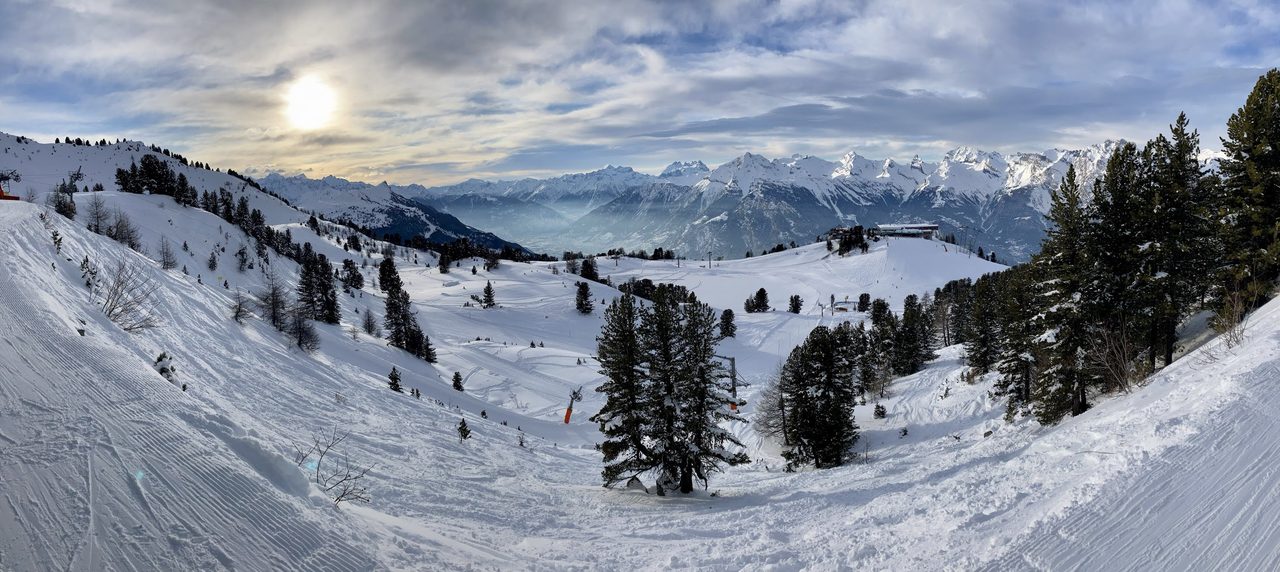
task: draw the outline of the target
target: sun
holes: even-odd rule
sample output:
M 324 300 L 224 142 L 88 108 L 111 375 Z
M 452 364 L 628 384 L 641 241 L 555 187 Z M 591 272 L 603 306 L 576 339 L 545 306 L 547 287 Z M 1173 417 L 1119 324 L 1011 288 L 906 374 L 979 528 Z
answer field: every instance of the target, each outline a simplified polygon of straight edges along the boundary
M 337 97 L 335 91 L 321 79 L 313 76 L 305 76 L 290 85 L 285 95 L 286 108 L 285 113 L 292 127 L 303 130 L 312 130 L 324 127 L 331 121 L 337 105 Z

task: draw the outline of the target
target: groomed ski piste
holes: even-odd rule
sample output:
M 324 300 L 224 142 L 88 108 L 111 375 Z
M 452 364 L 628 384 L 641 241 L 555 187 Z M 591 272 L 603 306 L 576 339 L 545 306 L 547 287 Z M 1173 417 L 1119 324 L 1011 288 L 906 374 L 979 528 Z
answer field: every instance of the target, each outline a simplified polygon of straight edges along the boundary
M 236 272 L 232 253 L 247 237 L 207 211 L 178 207 L 169 197 L 98 193 L 139 225 L 145 250 L 154 256 L 162 234 L 178 248 L 179 269 L 163 271 L 156 262 L 37 205 L 0 202 L 0 528 L 0 570 L 342 570 L 845 569 L 1275 569 L 1280 563 L 1276 411 L 1280 401 L 1280 303 L 1273 302 L 1252 315 L 1243 344 L 1209 341 L 1129 394 L 1103 397 L 1093 410 L 1048 429 L 1026 419 L 1007 424 L 988 379 L 966 384 L 960 347 L 943 348 L 926 370 L 892 383 L 885 419 L 872 419 L 871 405 L 857 407 L 860 462 L 836 469 L 785 473 L 777 450 L 746 425 L 734 426 L 755 462 L 713 476 L 709 489 L 682 498 L 600 487 L 597 428 L 587 420 L 601 405 L 593 353 L 603 305 L 619 292 L 593 282 L 594 316 L 573 312 L 573 275 L 551 272 L 551 263 L 511 263 L 471 275 L 472 260 L 442 276 L 430 254 L 396 258 L 421 323 L 439 352 L 439 364 L 428 364 L 349 328 L 366 306 L 381 316 L 382 294 L 370 285 L 354 297 L 342 296 L 343 325 L 317 325 L 322 347 L 306 355 L 259 318 L 240 326 L 228 317 L 232 291 L 255 292 L 263 283 L 260 269 Z M 687 285 L 705 302 L 737 312 L 738 335 L 720 346 L 752 385 L 741 389 L 750 418 L 754 396 L 781 360 L 815 326 L 865 318 L 857 312 L 823 312 L 816 304 L 868 292 L 900 308 L 901 297 L 1002 268 L 946 244 L 912 238 L 876 242 L 869 253 L 835 257 L 819 243 L 752 259 L 704 262 L 600 259 L 600 273 L 620 282 L 631 276 Z M 102 271 L 127 260 L 156 281 L 160 327 L 129 335 L 107 320 L 80 275 L 84 256 Z M 294 449 L 333 429 L 351 434 L 336 454 L 366 467 L 372 503 L 334 505 L 294 461 Z M 359 257 L 304 227 L 306 214 L 248 188 L 253 207 L 335 261 Z M 759 287 L 767 288 L 776 311 L 746 315 L 741 303 Z M 163 351 L 173 356 L 184 391 L 155 372 L 152 361 Z M 500 308 L 463 307 L 488 281 L 494 283 Z M 422 400 L 388 391 L 386 375 L 394 365 Z M 562 419 L 570 390 L 582 386 L 584 397 L 567 426 Z M 297 266 L 273 253 L 271 267 L 293 285 Z M 806 299 L 798 316 L 780 311 L 791 293 Z M 208 271 L 205 259 L 223 245 L 218 271 Z M 460 443 L 455 427 L 464 418 L 473 437 Z M 192 184 L 232 185 L 209 173 Z M 449 387 L 455 370 L 465 378 L 463 393 Z M 62 235 L 62 252 L 56 254 L 50 231 Z

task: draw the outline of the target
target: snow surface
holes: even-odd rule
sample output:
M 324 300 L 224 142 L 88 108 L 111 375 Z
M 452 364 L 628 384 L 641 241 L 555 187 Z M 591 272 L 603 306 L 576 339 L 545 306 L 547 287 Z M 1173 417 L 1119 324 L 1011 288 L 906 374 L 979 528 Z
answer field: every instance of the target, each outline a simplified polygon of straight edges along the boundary
M 1246 343 L 1231 350 L 1212 340 L 1140 388 L 1053 428 L 1002 421 L 1003 406 L 990 396 L 990 379 L 964 383 L 959 347 L 944 348 L 926 370 L 893 383 L 884 420 L 871 419 L 871 403 L 855 410 L 869 461 L 826 471 L 782 472 L 776 449 L 743 424 L 732 426 L 756 462 L 712 477 L 711 490 L 667 499 L 599 486 L 598 432 L 586 419 L 601 405 L 592 355 L 601 318 L 573 313 L 573 275 L 551 273 L 550 264 L 503 263 L 496 271 L 470 274 L 471 260 L 442 276 L 429 255 L 397 259 L 421 322 L 440 352 L 440 364 L 425 364 L 360 333 L 353 341 L 346 330 L 366 306 L 381 314 L 382 296 L 372 287 L 342 300 L 343 326 L 318 326 L 323 346 L 313 355 L 302 354 L 259 319 L 240 327 L 228 318 L 231 289 L 255 290 L 261 283 L 260 270 L 238 273 L 231 255 L 244 236 L 210 213 L 175 206 L 169 198 L 105 192 L 101 196 L 140 225 L 146 251 L 155 254 L 160 235 L 193 251 L 177 253 L 192 275 L 169 270 L 50 212 L 53 227 L 66 238 L 58 257 L 35 204 L 0 203 L 0 569 L 153 570 L 691 569 L 708 570 L 1047 568 L 1275 569 L 1280 536 L 1274 524 L 1276 369 L 1280 343 L 1280 301 L 1256 313 Z M 600 260 L 600 271 L 617 282 L 632 276 L 685 284 L 715 307 L 735 309 L 740 331 L 722 347 L 753 385 L 742 389 L 747 416 L 765 378 L 814 325 L 862 319 L 861 314 L 821 312 L 816 304 L 868 292 L 899 307 L 902 296 L 1001 268 L 948 245 L 914 238 L 877 242 L 867 255 L 832 256 L 820 245 L 726 262 Z M 102 270 L 123 259 L 142 266 L 159 284 L 161 328 L 128 335 L 104 319 L 80 277 L 79 262 L 86 254 Z M 336 426 L 352 433 L 340 455 L 370 466 L 371 504 L 333 506 L 292 462 L 293 446 Z M 334 260 L 359 257 L 300 225 L 305 215 L 250 189 L 253 205 Z M 742 301 L 758 287 L 767 287 L 777 308 L 793 293 L 807 300 L 802 314 L 740 312 Z M 161 350 L 173 356 L 185 393 L 153 371 L 152 363 Z M 491 280 L 501 307 L 490 311 L 462 305 Z M 424 400 L 388 391 L 385 376 L 394 365 Z M 568 392 L 586 387 L 569 425 L 561 423 Z M 292 282 L 297 266 L 273 254 L 272 267 Z M 203 260 L 222 244 L 219 271 L 210 277 Z M 454 427 L 463 418 L 473 429 L 473 438 L 460 444 Z M 618 291 L 593 283 L 593 298 L 612 299 Z M 466 379 L 462 394 L 448 387 L 454 370 Z M 530 446 L 517 446 L 519 426 Z

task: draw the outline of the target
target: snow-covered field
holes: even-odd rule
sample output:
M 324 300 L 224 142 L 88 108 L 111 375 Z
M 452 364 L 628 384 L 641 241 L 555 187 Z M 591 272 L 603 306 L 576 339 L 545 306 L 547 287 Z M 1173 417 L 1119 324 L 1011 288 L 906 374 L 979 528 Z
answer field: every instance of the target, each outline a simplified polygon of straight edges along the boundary
M 365 335 L 346 332 L 366 306 L 381 314 L 382 295 L 372 288 L 342 300 L 343 326 L 320 326 L 321 349 L 304 355 L 260 319 L 239 327 L 229 317 L 230 292 L 261 287 L 260 271 L 236 272 L 232 253 L 245 238 L 239 230 L 203 210 L 177 208 L 168 197 L 100 193 L 139 224 L 145 249 L 154 256 L 161 234 L 192 252 L 177 251 L 189 277 L 49 213 L 64 242 L 59 256 L 33 204 L 0 202 L 0 521 L 0 570 L 379 569 L 890 569 L 1051 568 L 1269 569 L 1277 566 L 1274 433 L 1280 339 L 1280 303 L 1258 311 L 1245 344 L 1230 350 L 1212 340 L 1138 389 L 1053 428 L 1006 422 L 987 382 L 963 383 L 960 348 L 944 348 L 924 372 L 894 382 L 883 421 L 872 419 L 869 405 L 856 408 L 868 461 L 832 470 L 783 473 L 777 453 L 746 425 L 735 427 L 756 462 L 712 477 L 710 490 L 687 497 L 660 497 L 599 487 L 598 433 L 586 419 L 600 407 L 593 355 L 602 306 L 619 292 L 594 283 L 595 316 L 573 312 L 573 275 L 552 273 L 549 263 L 510 264 L 472 276 L 469 263 L 442 276 L 429 255 L 397 264 L 441 361 L 428 365 Z M 684 284 L 715 307 L 735 309 L 740 331 L 720 348 L 754 384 L 742 391 L 749 402 L 781 359 L 817 324 L 863 318 L 858 312 L 824 313 L 816 305 L 868 292 L 899 307 L 903 296 L 1001 268 L 941 243 L 904 239 L 876 243 L 868 254 L 836 258 L 818 244 L 750 259 L 712 263 L 600 259 L 600 273 L 620 282 L 631 276 Z M 127 259 L 159 282 L 161 328 L 127 335 L 103 317 L 81 279 L 79 265 L 86 254 L 102 270 Z M 339 455 L 370 466 L 371 504 L 333 506 L 293 462 L 294 448 L 335 427 L 351 433 Z M 335 261 L 354 256 L 302 226 L 305 215 L 250 189 L 253 206 Z M 185 393 L 156 374 L 151 363 L 162 350 L 173 356 Z M 759 287 L 768 289 L 775 312 L 746 315 L 741 302 Z M 491 280 L 501 307 L 487 310 L 462 305 Z M 423 400 L 388 391 L 385 377 L 394 365 Z M 562 422 L 568 392 L 586 387 L 569 425 Z M 292 283 L 297 266 L 273 255 L 272 266 Z M 781 311 L 791 293 L 806 299 L 801 315 Z M 218 272 L 204 267 L 210 252 L 223 245 Z M 454 428 L 464 418 L 473 438 L 460 443 Z M 462 394 L 448 386 L 455 370 L 466 379 Z

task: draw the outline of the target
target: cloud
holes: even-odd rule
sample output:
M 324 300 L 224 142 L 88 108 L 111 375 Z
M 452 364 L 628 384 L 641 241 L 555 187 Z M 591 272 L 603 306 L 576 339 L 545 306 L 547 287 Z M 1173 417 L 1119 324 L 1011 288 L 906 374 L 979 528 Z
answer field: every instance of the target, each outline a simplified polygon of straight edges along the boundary
M 142 138 L 213 164 L 253 173 L 269 169 L 432 184 L 476 176 L 520 177 L 622 164 L 654 170 L 675 159 L 722 161 L 745 150 L 833 155 L 855 147 L 865 154 L 919 153 L 935 157 L 951 145 L 970 144 L 1007 151 L 1090 144 L 1102 135 L 1144 140 L 1185 109 L 1210 148 L 1258 75 L 1280 58 L 1280 10 L 1272 3 L 1242 0 L 1046 3 L 920 1 L 731 0 L 694 2 L 552 0 L 516 2 L 440 0 L 398 3 L 118 0 L 19 0 L 0 4 L 0 91 L 0 129 L 18 133 Z M 302 74 L 322 77 L 340 94 L 340 118 L 329 131 L 294 133 L 283 119 L 281 92 Z

